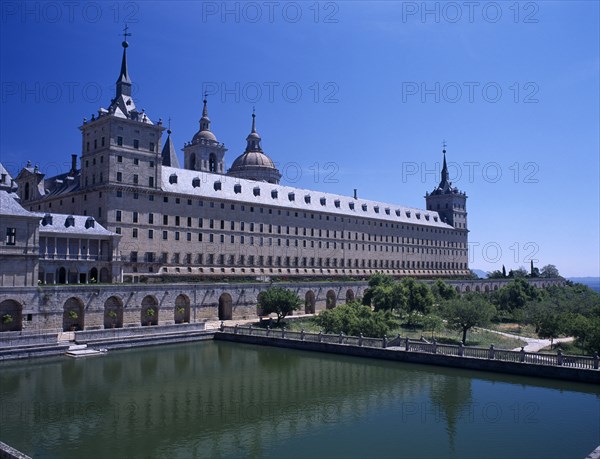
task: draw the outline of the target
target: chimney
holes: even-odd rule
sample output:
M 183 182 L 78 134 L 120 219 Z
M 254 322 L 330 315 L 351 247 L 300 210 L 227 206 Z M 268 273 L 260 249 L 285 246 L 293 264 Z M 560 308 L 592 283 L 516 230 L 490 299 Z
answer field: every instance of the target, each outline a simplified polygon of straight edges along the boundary
M 354 189 L 354 194 L 353 196 L 356 201 L 357 198 L 357 189 Z
M 72 154 L 71 156 L 72 160 L 71 163 L 71 167 L 70 174 L 74 176 L 77 170 L 77 156 L 76 154 Z

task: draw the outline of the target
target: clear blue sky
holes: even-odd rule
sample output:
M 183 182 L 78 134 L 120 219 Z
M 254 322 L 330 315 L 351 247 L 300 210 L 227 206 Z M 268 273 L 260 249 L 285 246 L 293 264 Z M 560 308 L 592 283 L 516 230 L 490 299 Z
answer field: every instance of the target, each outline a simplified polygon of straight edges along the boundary
M 361 197 L 424 208 L 424 194 L 438 182 L 442 140 L 447 140 L 451 175 L 459 188 L 467 192 L 472 256 L 471 267 L 487 270 L 528 266 L 531 254 L 539 267 L 552 262 L 566 276 L 600 276 L 599 219 L 599 124 L 599 2 L 479 2 L 470 8 L 466 3 L 378 2 L 230 2 L 225 10 L 220 2 L 197 2 L 77 2 L 72 7 L 61 2 L 2 2 L 0 159 L 13 173 L 29 159 L 50 175 L 67 169 L 71 153 L 80 153 L 79 124 L 102 106 L 108 106 L 120 66 L 123 22 L 130 25 L 129 65 L 137 104 L 155 120 L 172 118 L 173 137 L 178 149 L 197 132 L 203 89 L 209 91 L 209 111 L 214 134 L 228 147 L 227 166 L 243 151 L 254 104 L 264 148 L 284 173 L 283 183 L 349 195 L 355 187 Z

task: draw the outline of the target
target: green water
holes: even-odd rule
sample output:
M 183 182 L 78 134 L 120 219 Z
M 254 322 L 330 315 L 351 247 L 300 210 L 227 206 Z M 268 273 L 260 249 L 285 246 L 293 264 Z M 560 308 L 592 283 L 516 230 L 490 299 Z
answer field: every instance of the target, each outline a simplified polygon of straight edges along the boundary
M 600 388 L 590 385 L 458 370 L 212 341 L 124 351 L 113 351 L 104 356 L 76 360 L 65 358 L 0 364 L 0 440 L 34 457 L 113 458 L 153 457 L 176 458 L 205 457 L 289 457 L 530 458 L 582 458 L 600 444 Z

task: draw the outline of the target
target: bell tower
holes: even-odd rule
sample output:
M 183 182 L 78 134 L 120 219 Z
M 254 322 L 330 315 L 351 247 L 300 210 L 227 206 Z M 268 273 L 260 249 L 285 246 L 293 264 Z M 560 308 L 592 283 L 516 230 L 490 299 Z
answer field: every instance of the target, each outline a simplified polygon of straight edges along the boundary
M 459 191 L 455 186 L 454 188 L 449 180 L 448 169 L 446 159 L 446 145 L 444 141 L 443 148 L 443 164 L 440 183 L 431 193 L 426 193 L 426 206 L 428 210 L 437 211 L 444 222 L 454 227 L 455 229 L 467 231 L 467 218 L 466 203 L 467 197 L 466 193 Z

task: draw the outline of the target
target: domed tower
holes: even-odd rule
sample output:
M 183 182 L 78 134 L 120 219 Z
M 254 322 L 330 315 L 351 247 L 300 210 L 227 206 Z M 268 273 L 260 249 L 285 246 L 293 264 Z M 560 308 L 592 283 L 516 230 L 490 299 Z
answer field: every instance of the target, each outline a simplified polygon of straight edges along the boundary
M 233 163 L 226 175 L 252 180 L 278 184 L 281 177 L 281 174 L 275 166 L 273 162 L 263 151 L 260 143 L 262 139 L 256 130 L 255 114 L 253 111 L 252 118 L 252 128 L 251 132 L 246 139 L 247 145 L 244 153 L 237 158 Z
M 187 143 L 184 147 L 184 168 L 186 169 L 210 172 L 224 174 L 224 155 L 227 150 L 223 144 L 217 141 L 215 136 L 210 129 L 210 119 L 208 118 L 207 103 L 206 97 L 203 101 L 203 110 L 201 119 L 199 121 L 200 126 L 199 130 L 194 136 L 191 142 Z
M 446 150 L 444 144 L 443 155 L 443 165 L 441 173 L 441 180 L 439 184 L 431 193 L 427 193 L 425 197 L 427 209 L 438 212 L 442 220 L 457 229 L 467 231 L 467 219 L 466 202 L 467 198 L 466 193 L 459 191 L 449 180 L 446 159 Z

